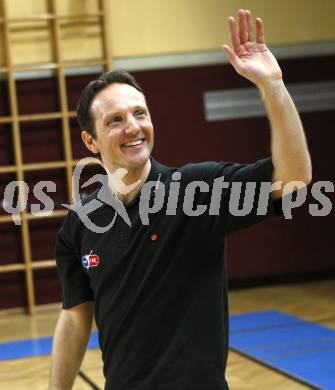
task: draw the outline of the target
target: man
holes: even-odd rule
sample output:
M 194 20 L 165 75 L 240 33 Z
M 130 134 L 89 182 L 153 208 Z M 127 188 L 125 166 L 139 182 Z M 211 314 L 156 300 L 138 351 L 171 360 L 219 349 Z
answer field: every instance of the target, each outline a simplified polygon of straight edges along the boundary
M 99 340 L 103 355 L 106 390 L 219 390 L 228 389 L 225 377 L 228 346 L 228 329 L 227 292 L 224 258 L 224 238 L 230 234 L 275 214 L 275 200 L 282 198 L 284 184 L 294 180 L 308 184 L 311 180 L 311 163 L 302 126 L 294 105 L 282 81 L 282 74 L 277 62 L 265 45 L 262 20 L 257 18 L 255 38 L 251 11 L 240 10 L 238 24 L 232 16 L 228 19 L 232 48 L 224 44 L 223 48 L 237 72 L 253 82 L 259 89 L 267 111 L 271 126 L 272 159 L 265 159 L 249 165 L 214 163 L 189 164 L 178 169 L 163 166 L 150 157 L 153 144 L 153 126 L 143 93 L 132 76 L 124 72 L 112 72 L 89 84 L 81 96 L 78 107 L 78 118 L 83 130 L 82 137 L 87 148 L 95 154 L 99 154 L 110 175 L 112 192 L 124 205 L 131 222 L 131 227 L 118 215 L 112 228 L 103 234 L 93 233 L 84 226 L 75 211 L 70 211 L 58 236 L 56 251 L 57 263 L 63 289 L 63 308 L 55 332 L 50 384 L 49 389 L 70 389 L 81 364 L 91 329 L 94 311 L 99 333 Z M 248 215 L 236 216 L 229 212 L 229 198 L 231 187 L 221 187 L 220 203 L 211 204 L 210 190 L 222 182 L 221 177 L 230 185 L 234 182 L 256 182 L 258 193 L 262 182 L 281 182 L 282 186 L 272 192 L 265 215 L 257 215 L 257 201 Z M 151 213 L 149 224 L 143 224 L 139 214 L 139 204 L 142 198 L 141 190 L 150 182 L 158 182 L 148 198 L 153 203 L 159 188 L 178 189 L 182 200 L 164 197 L 164 206 L 156 213 Z M 115 214 L 113 207 L 106 205 L 90 213 L 91 220 L 98 226 L 107 226 Z M 121 183 L 115 174 L 120 168 L 128 170 Z M 215 205 L 219 206 L 219 212 L 209 212 Z M 98 196 L 93 193 L 87 203 Z

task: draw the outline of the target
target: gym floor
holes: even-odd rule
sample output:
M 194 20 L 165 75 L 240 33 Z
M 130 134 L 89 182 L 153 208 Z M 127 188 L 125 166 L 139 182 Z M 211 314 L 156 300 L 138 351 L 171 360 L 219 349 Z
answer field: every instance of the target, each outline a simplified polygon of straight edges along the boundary
M 236 290 L 230 291 L 230 313 L 235 314 L 263 310 L 279 310 L 306 320 L 315 322 L 335 329 L 335 280 L 281 285 Z M 227 377 L 231 390 L 253 389 L 290 390 L 312 389 L 273 370 L 234 352 L 230 350 L 227 372 Z M 29 316 L 18 309 L 0 312 L 0 342 L 42 337 L 49 336 L 53 333 L 61 306 L 60 304 L 40 306 L 34 316 Z M 43 390 L 47 389 L 50 360 L 50 356 L 3 361 L 0 362 L 0 389 L 21 390 L 26 389 Z M 81 370 L 97 387 L 103 389 L 104 380 L 102 372 L 101 354 L 99 350 L 87 351 Z M 78 375 L 73 390 L 82 390 L 95 388 Z

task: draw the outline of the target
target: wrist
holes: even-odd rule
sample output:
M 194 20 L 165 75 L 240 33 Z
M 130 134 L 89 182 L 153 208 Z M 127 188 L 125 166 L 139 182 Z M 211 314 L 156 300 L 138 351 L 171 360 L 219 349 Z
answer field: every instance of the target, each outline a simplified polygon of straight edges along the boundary
M 287 94 L 287 90 L 282 78 L 277 78 L 279 79 L 263 81 L 261 84 L 257 85 L 257 87 L 259 90 L 263 100 L 269 99 L 272 98 L 280 98 Z

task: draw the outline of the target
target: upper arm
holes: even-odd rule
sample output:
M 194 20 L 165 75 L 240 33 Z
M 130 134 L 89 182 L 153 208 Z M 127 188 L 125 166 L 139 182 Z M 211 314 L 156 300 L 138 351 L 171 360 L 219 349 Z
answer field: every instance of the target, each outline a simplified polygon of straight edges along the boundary
M 252 164 L 243 164 L 224 162 L 220 163 L 214 162 L 210 162 L 185 166 L 186 179 L 184 186 L 193 180 L 204 180 L 208 185 L 209 191 L 198 196 L 197 201 L 201 204 L 210 203 L 209 222 L 212 230 L 221 237 L 223 237 L 255 224 L 263 220 L 268 217 L 282 215 L 280 202 L 274 202 L 271 198 L 271 188 L 273 169 L 272 158 L 268 158 L 257 161 Z M 214 188 L 214 183 L 217 179 L 219 184 Z
M 80 242 L 74 242 L 73 231 L 76 230 L 76 226 L 71 221 L 71 216 L 69 214 L 64 223 L 57 236 L 55 252 L 58 273 L 61 283 L 63 295 L 63 308 L 68 309 L 79 305 L 85 302 L 94 300 L 94 295 L 91 287 L 89 278 L 83 267 L 80 256 Z
M 224 176 L 226 181 L 229 183 L 229 187 L 224 193 L 222 197 L 221 217 L 222 223 L 222 230 L 226 236 L 228 235 L 255 224 L 269 217 L 282 215 L 281 206 L 281 202 L 275 202 L 277 198 L 273 198 L 268 191 L 271 187 L 273 171 L 273 166 L 271 158 L 259 160 L 252 164 L 223 163 L 220 165 L 219 174 Z

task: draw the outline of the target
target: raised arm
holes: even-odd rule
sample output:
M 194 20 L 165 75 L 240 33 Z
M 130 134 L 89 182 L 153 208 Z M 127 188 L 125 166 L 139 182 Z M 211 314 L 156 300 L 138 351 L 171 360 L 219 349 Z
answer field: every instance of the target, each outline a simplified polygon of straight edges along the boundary
M 281 181 L 283 185 L 281 190 L 274 191 L 272 195 L 275 199 L 281 197 L 283 192 L 283 186 L 290 181 L 301 181 L 306 185 L 310 183 L 312 175 L 311 162 L 303 127 L 297 110 L 283 82 L 282 73 L 277 61 L 265 44 L 264 27 L 261 18 L 256 18 L 256 33 L 254 29 L 254 25 L 251 12 L 247 10 L 239 10 L 237 23 L 234 17 L 228 17 L 228 25 L 231 37 L 231 46 L 223 45 L 224 50 L 233 66 L 238 73 L 255 84 L 259 90 L 267 112 L 271 128 L 271 147 L 274 169 L 272 182 Z
M 93 316 L 93 302 L 89 301 L 70 309 L 62 310 L 56 328 L 54 337 L 50 377 L 49 390 L 71 390 L 85 354 L 88 340 L 91 332 Z

